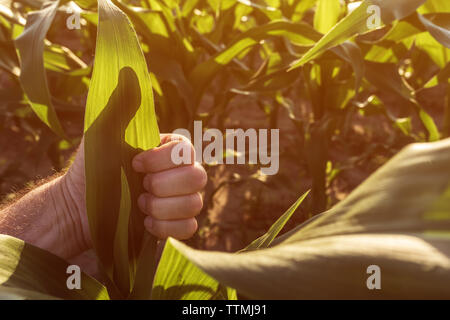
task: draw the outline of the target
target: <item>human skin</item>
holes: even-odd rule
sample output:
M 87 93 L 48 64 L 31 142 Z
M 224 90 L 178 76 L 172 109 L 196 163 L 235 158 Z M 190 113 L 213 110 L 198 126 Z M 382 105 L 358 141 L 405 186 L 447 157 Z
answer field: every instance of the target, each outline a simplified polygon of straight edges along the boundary
M 92 247 L 86 211 L 85 199 L 84 152 L 83 142 L 75 157 L 74 161 L 67 172 L 30 191 L 18 200 L 4 208 L 0 212 L 0 234 L 7 234 L 24 240 L 29 243 L 49 251 L 67 260 L 74 258 Z M 203 167 L 194 161 L 195 153 L 192 144 L 185 138 L 179 135 L 167 134 L 161 134 L 161 143 L 159 147 L 145 151 L 135 156 L 132 162 L 132 167 L 136 171 L 144 174 L 143 185 L 146 192 L 139 196 L 138 205 L 143 214 L 145 214 L 144 225 L 148 231 L 159 238 L 163 239 L 170 236 L 181 240 L 189 238 L 197 231 L 197 222 L 195 217 L 200 211 L 203 205 L 201 191 L 207 183 L 207 176 Z M 171 151 L 178 143 L 187 144 L 191 151 L 191 164 L 185 165 L 175 165 L 171 159 Z

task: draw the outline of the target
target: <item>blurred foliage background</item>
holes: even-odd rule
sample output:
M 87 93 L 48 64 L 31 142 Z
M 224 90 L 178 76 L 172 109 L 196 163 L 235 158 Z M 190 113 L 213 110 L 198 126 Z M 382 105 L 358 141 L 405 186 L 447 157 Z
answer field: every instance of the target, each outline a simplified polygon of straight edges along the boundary
M 290 228 L 341 200 L 369 175 L 407 144 L 416 141 L 432 141 L 450 136 L 450 51 L 449 47 L 450 3 L 442 0 L 405 1 L 402 19 L 371 30 L 353 30 L 346 39 L 333 38 L 333 29 L 346 27 L 345 18 L 361 4 L 356 1 L 330 0 L 182 0 L 113 0 L 115 4 L 129 16 L 141 42 L 151 75 L 160 130 L 167 133 L 182 127 L 193 131 L 193 120 L 203 120 L 203 129 L 214 128 L 280 128 L 280 172 L 273 176 L 262 176 L 257 165 L 206 165 L 209 177 L 198 233 L 190 242 L 194 247 L 232 251 L 238 250 L 263 233 L 300 194 L 311 188 L 311 196 L 306 199 L 303 209 L 295 214 L 289 223 Z M 55 14 L 52 25 L 34 24 L 28 13 L 41 9 L 45 2 L 38 0 L 0 0 L 0 199 L 14 198 L 14 193 L 39 177 L 45 177 L 65 167 L 81 139 L 85 106 L 95 49 L 97 14 L 95 0 L 59 1 L 63 5 L 46 14 Z M 33 113 L 32 106 L 41 105 L 53 106 L 61 123 L 61 131 L 54 133 Z M 320 53 L 303 62 L 301 58 L 327 36 L 330 41 Z M 67 25 L 76 12 L 80 13 L 80 28 L 70 29 Z M 31 39 L 45 38 L 43 49 Z M 28 38 L 24 29 L 34 36 Z M 44 68 L 38 68 L 43 58 Z

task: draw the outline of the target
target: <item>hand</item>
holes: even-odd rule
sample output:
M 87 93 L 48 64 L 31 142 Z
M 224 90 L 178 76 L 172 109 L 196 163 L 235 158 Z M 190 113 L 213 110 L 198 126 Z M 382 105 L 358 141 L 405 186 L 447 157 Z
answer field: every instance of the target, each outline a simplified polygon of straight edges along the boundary
M 160 238 L 174 237 L 180 240 L 190 238 L 197 229 L 197 222 L 195 217 L 201 210 L 203 203 L 200 192 L 206 184 L 207 180 L 206 172 L 200 164 L 195 162 L 195 154 L 193 146 L 188 139 L 180 135 L 168 134 L 161 134 L 161 143 L 159 147 L 140 153 L 133 159 L 132 166 L 136 172 L 144 173 L 143 186 L 147 192 L 138 197 L 138 206 L 145 216 L 144 225 L 149 232 Z M 90 247 L 91 241 L 85 205 L 84 149 L 82 142 L 73 163 L 64 177 L 64 184 L 72 198 L 67 210 L 76 224 L 81 225 L 85 246 Z M 192 160 L 190 165 L 175 165 L 171 159 L 172 149 L 179 143 L 189 144 Z M 89 248 L 82 248 L 82 252 Z

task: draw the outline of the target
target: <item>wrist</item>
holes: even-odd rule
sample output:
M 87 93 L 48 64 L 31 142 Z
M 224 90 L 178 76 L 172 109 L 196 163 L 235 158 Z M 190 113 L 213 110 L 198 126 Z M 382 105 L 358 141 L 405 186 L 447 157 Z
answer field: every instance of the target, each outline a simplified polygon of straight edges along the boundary
M 91 247 L 91 242 L 89 233 L 87 217 L 85 211 L 85 205 L 84 192 L 74 183 L 72 175 L 68 172 L 52 181 L 53 185 L 51 191 L 52 202 L 54 206 L 55 215 L 60 222 L 59 227 L 66 243 L 72 244 L 68 255 L 72 256 L 77 255 Z

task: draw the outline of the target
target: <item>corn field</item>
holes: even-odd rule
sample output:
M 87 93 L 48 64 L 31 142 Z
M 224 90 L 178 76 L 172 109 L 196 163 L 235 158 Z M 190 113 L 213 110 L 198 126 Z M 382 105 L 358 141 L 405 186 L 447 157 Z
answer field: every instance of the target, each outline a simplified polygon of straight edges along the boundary
M 68 261 L 14 237 L 0 234 L 0 299 L 162 299 L 166 300 L 305 299 L 383 299 L 450 298 L 450 155 L 450 0 L 157 0 L 0 0 L 0 198 L 14 200 L 14 189 L 25 186 L 36 177 L 65 169 L 80 142 L 85 150 L 86 207 L 94 252 L 103 278 L 82 272 L 80 290 L 69 290 L 66 285 Z M 132 156 L 160 145 L 160 134 L 182 129 L 193 138 L 213 128 L 220 132 L 236 128 L 279 131 L 279 152 L 270 154 L 279 158 L 276 174 L 264 175 L 264 164 L 246 162 L 242 165 L 225 163 L 202 160 L 209 177 L 196 236 L 185 242 L 171 238 L 161 241 L 141 228 L 143 216 L 135 207 L 140 190 L 139 176 L 129 167 Z M 368 290 L 366 267 L 376 263 L 383 273 L 382 290 Z M 224 157 L 239 157 L 239 151 L 226 149 Z M 195 145 L 201 151 L 205 140 Z

